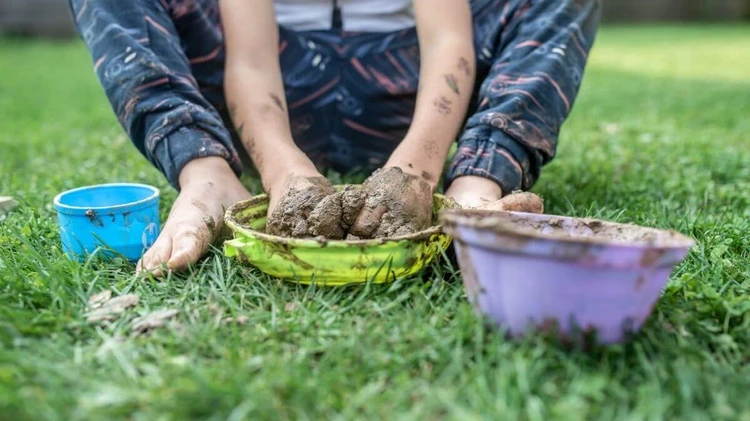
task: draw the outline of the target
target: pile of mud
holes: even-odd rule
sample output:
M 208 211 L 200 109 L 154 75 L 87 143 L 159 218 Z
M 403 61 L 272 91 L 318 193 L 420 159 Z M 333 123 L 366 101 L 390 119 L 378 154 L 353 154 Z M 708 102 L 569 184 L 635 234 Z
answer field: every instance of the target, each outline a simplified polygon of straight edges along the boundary
M 398 167 L 377 171 L 359 188 L 350 185 L 338 193 L 324 177 L 308 178 L 289 191 L 269 216 L 267 224 L 267 233 L 284 237 L 305 238 L 322 237 L 332 240 L 352 240 L 378 238 L 386 238 L 407 235 L 429 228 L 432 224 L 432 190 L 429 185 L 415 176 L 404 173 Z

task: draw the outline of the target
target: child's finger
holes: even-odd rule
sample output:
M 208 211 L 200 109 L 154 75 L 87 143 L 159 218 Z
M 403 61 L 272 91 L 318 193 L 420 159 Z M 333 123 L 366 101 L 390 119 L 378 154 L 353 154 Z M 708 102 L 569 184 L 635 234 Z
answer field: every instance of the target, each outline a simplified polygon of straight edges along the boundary
M 185 269 L 191 264 L 197 262 L 200 257 L 209 245 L 211 237 L 209 232 L 203 228 L 183 226 L 173 239 L 171 256 L 167 262 L 167 267 L 171 270 L 181 270 Z
M 162 233 L 152 247 L 147 251 L 139 262 L 136 268 L 136 273 L 151 272 L 152 276 L 159 277 L 163 275 L 161 268 L 168 261 L 172 251 L 172 238 L 169 232 L 162 232 Z

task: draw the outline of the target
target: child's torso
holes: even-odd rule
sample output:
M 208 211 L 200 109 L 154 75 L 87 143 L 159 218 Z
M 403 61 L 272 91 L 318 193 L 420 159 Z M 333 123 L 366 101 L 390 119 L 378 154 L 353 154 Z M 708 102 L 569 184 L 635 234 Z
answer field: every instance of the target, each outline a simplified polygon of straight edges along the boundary
M 337 0 L 341 10 L 343 29 L 347 31 L 366 32 L 388 32 L 414 27 L 414 18 L 412 0 Z M 334 6 L 334 0 L 274 0 L 277 19 L 277 23 L 285 27 L 298 31 L 321 30 L 331 29 Z

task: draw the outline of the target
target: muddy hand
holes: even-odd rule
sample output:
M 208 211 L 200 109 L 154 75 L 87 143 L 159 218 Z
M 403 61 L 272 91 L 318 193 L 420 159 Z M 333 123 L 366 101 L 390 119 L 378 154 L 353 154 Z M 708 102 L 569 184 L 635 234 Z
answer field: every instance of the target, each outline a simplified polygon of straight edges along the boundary
M 446 191 L 445 195 L 453 199 L 463 208 L 477 208 L 497 201 L 503 197 L 503 193 L 501 187 L 494 181 L 487 178 L 476 176 L 461 176 L 454 180 Z
M 362 190 L 366 196 L 365 204 L 349 233 L 361 238 L 378 238 L 399 236 L 413 233 L 429 227 L 432 221 L 432 188 L 420 177 L 405 173 L 399 167 L 391 167 L 377 171 L 364 182 Z
M 528 192 L 519 192 L 508 195 L 497 201 L 476 207 L 475 209 L 513 212 L 534 213 L 540 214 L 544 213 L 544 209 L 543 200 L 536 194 Z
M 304 238 L 316 236 L 308 223 L 308 219 L 315 208 L 327 197 L 336 193 L 332 184 L 325 178 L 321 176 L 308 177 L 291 174 L 285 181 L 278 192 L 270 191 L 271 203 L 269 208 L 267 230 L 270 234 L 288 237 Z M 334 220 L 341 218 L 341 210 L 339 206 L 338 218 L 334 215 L 330 216 Z
M 249 198 L 250 194 L 240 182 L 225 161 L 220 158 L 204 158 L 189 162 L 180 174 L 181 191 L 157 240 L 138 263 L 136 269 L 137 273 L 148 272 L 158 277 L 170 270 L 182 270 L 195 263 L 218 237 L 223 221 L 224 209 L 241 200 Z

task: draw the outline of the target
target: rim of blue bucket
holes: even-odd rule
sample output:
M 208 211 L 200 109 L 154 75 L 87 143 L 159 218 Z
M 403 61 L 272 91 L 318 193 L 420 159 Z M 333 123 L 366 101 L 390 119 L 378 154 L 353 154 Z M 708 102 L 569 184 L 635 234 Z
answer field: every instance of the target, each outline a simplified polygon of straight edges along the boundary
M 137 183 L 107 183 L 80 187 L 72 189 L 60 193 L 52 200 L 57 211 L 66 214 L 75 216 L 84 215 L 89 211 L 123 212 L 140 210 L 158 203 L 160 192 L 158 188 L 149 185 Z M 118 187 L 134 187 L 143 188 L 152 192 L 147 198 L 136 201 L 110 206 L 73 206 L 64 204 L 59 201 L 66 195 L 82 191 L 90 191 L 95 189 L 112 188 Z

